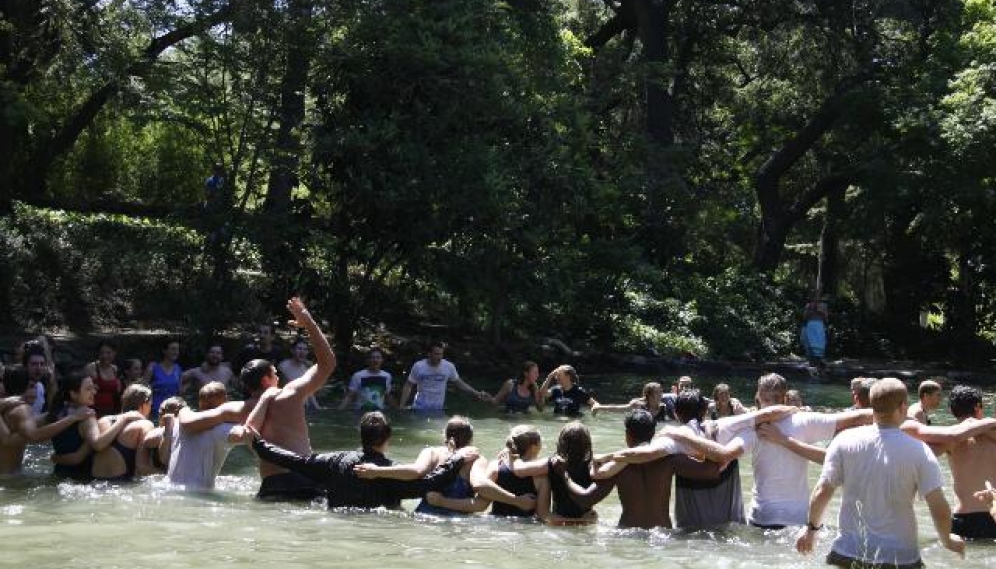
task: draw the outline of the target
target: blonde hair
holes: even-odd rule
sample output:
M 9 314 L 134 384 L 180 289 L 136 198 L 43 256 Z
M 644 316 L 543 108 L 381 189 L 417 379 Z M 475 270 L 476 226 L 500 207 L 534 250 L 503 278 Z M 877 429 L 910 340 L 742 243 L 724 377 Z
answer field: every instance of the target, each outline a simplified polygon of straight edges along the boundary
M 770 373 L 762 376 L 758 379 L 757 396 L 761 403 L 770 404 L 780 404 L 784 402 L 787 391 L 787 382 L 783 376 L 775 373 Z
M 871 386 L 870 393 L 870 401 L 874 414 L 890 414 L 898 410 L 903 403 L 908 401 L 908 394 L 906 386 L 902 382 L 895 378 L 884 378 L 877 381 Z
M 227 398 L 227 391 L 224 385 L 220 382 L 216 381 L 212 381 L 201 387 L 198 393 L 198 398 L 199 406 L 202 406 L 204 402 L 212 402 L 220 398 L 223 403 Z

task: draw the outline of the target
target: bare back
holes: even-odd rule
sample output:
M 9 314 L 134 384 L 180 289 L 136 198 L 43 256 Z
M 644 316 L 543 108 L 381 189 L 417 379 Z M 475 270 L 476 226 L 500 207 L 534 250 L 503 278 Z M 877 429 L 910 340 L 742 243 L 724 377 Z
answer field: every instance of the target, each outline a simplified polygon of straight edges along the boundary
M 310 376 L 307 372 L 301 379 L 293 381 L 283 388 L 270 404 L 261 431 L 262 437 L 270 442 L 304 456 L 309 456 L 312 452 L 304 406 L 304 402 L 312 392 L 298 384 Z M 259 473 L 262 478 L 286 472 L 288 470 L 261 459 L 259 463 Z M 249 410 L 253 406 L 246 405 Z
M 23 436 L 17 435 L 9 445 L 0 444 L 0 474 L 12 474 L 21 471 L 27 441 Z M 0 420 L 4 420 L 9 429 L 13 432 L 18 432 L 25 415 L 31 413 L 31 406 L 25 403 L 5 412 Z
M 128 468 L 125 459 L 114 444 L 94 454 L 92 469 L 92 475 L 97 478 L 114 478 L 123 476 L 127 474 Z M 118 435 L 116 439 L 117 443 L 129 449 L 138 449 L 143 446 L 145 435 L 155 427 L 149 420 L 137 420 L 126 425 Z M 107 417 L 100 419 L 98 425 L 101 433 L 106 432 L 114 423 Z
M 984 435 L 969 439 L 954 446 L 950 451 L 949 460 L 953 481 L 953 487 L 956 501 L 953 513 L 960 514 L 982 512 L 989 512 L 986 504 L 974 498 L 973 493 L 986 486 L 986 481 L 996 482 L 996 439 Z
M 622 508 L 622 513 L 619 520 L 619 527 L 637 527 L 647 529 L 655 527 L 672 528 L 669 510 L 671 489 L 674 472 L 673 462 L 666 458 L 642 464 L 630 464 L 617 475 L 615 481 Z

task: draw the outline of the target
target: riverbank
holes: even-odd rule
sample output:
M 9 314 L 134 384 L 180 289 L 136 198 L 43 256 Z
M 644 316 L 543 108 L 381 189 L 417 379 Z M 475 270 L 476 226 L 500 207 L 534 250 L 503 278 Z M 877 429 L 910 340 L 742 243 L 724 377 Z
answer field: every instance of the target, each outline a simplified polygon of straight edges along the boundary
M 556 338 L 543 338 L 494 344 L 482 338 L 430 325 L 401 334 L 378 329 L 356 342 L 349 355 L 339 354 L 340 363 L 333 379 L 343 380 L 362 365 L 363 355 L 368 346 L 379 345 L 385 352 L 384 368 L 399 376 L 407 371 L 413 362 L 424 357 L 425 346 L 433 339 L 441 339 L 448 344 L 446 358 L 454 362 L 463 376 L 470 379 L 481 378 L 489 383 L 515 375 L 521 363 L 526 360 L 536 361 L 543 370 L 565 363 L 573 365 L 583 374 L 631 373 L 648 376 L 659 376 L 667 382 L 681 375 L 751 377 L 770 372 L 779 373 L 790 379 L 824 383 L 844 383 L 857 376 L 897 377 L 911 383 L 928 378 L 941 378 L 951 383 L 963 382 L 978 385 L 996 385 L 996 367 L 961 367 L 948 362 L 920 362 L 908 360 L 861 360 L 844 358 L 830 361 L 821 371 L 796 356 L 762 362 L 707 360 L 688 355 L 675 358 L 598 351 L 582 345 L 570 345 Z M 97 344 L 102 340 L 110 340 L 117 346 L 119 359 L 140 358 L 144 363 L 157 358 L 164 342 L 178 338 L 181 343 L 181 365 L 185 368 L 199 365 L 207 346 L 205 341 L 160 330 L 118 330 L 84 335 L 62 332 L 50 333 L 56 347 L 55 360 L 61 372 L 67 373 L 80 368 L 95 357 Z M 254 339 L 252 334 L 230 331 L 215 341 L 225 348 L 226 359 L 230 359 Z M 0 360 L 9 362 L 14 346 L 32 336 L 20 331 L 0 331 Z M 285 330 L 279 333 L 280 342 L 286 346 L 293 338 L 293 332 Z

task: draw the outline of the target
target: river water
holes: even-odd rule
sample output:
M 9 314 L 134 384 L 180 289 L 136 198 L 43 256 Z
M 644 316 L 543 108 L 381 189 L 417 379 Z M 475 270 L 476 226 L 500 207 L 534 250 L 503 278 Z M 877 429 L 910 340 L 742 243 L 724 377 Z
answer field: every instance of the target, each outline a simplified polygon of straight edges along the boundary
M 580 528 L 546 527 L 536 523 L 477 517 L 438 520 L 400 512 L 330 512 L 320 503 L 301 505 L 258 503 L 252 497 L 258 486 L 254 458 L 243 448 L 234 449 L 213 493 L 183 494 L 169 488 L 158 475 L 132 485 L 81 485 L 51 480 L 47 446 L 35 445 L 29 448 L 25 476 L 0 479 L 0 567 L 63 568 L 78 566 L 112 568 L 221 567 L 255 567 L 269 564 L 286 568 L 326 566 L 357 567 L 545 567 L 564 561 L 574 567 L 592 566 L 726 568 L 823 567 L 832 531 L 825 532 L 815 555 L 806 558 L 794 552 L 794 530 L 765 531 L 743 526 L 689 533 L 678 530 L 616 530 L 620 507 L 615 493 L 598 506 L 599 524 Z M 552 451 L 562 422 L 547 414 L 507 418 L 485 405 L 450 394 L 451 410 L 473 417 L 476 444 L 489 458 L 499 451 L 510 427 L 523 421 L 538 425 L 544 437 L 544 455 Z M 996 544 L 971 542 L 964 561 L 940 547 L 924 503 L 916 504 L 922 552 L 927 566 L 996 567 Z M 425 445 L 438 444 L 445 419 L 394 413 L 394 435 L 388 455 L 399 461 L 412 461 Z M 318 451 L 357 447 L 356 414 L 327 410 L 312 416 L 311 440 Z M 584 418 L 592 433 L 596 453 L 624 447 L 621 413 Z M 622 402 L 637 394 L 645 378 L 614 376 L 585 379 L 603 402 Z M 843 408 L 850 402 L 846 385 L 795 384 L 813 406 Z M 746 405 L 752 398 L 751 379 L 728 380 Z M 741 463 L 745 504 L 749 504 L 752 481 L 749 460 Z M 832 527 L 839 506 L 839 493 L 827 516 Z M 698 379 L 700 387 L 710 388 L 714 380 Z M 810 465 L 810 478 L 815 481 L 819 467 Z M 941 412 L 938 423 L 950 423 L 952 419 Z M 992 412 L 992 394 L 988 393 L 987 411 Z M 404 503 L 411 512 L 415 501 Z M 945 460 L 941 465 L 950 480 Z

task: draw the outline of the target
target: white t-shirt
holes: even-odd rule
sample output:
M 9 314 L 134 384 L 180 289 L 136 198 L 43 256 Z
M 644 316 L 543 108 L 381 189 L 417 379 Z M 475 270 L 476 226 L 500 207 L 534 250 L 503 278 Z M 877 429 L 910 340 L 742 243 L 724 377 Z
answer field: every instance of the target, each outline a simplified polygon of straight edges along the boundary
M 839 554 L 870 563 L 911 564 L 921 560 L 917 539 L 917 527 L 913 504 L 916 493 L 922 497 L 943 486 L 943 478 L 937 460 L 926 444 L 907 435 L 897 428 L 880 428 L 877 424 L 850 429 L 840 434 L 829 445 L 820 480 L 834 487 L 843 485 L 844 489 L 838 518 L 839 534 L 830 547 Z
M 220 472 L 229 452 L 234 445 L 228 442 L 228 438 L 235 424 L 223 423 L 205 431 L 195 434 L 185 433 L 180 427 L 179 420 L 174 425 L 171 453 L 167 475 L 171 483 L 184 486 L 187 490 L 207 490 L 213 488 L 215 479 Z
M 444 410 L 447 385 L 450 380 L 459 378 L 456 368 L 452 363 L 444 359 L 435 367 L 431 366 L 426 358 L 415 363 L 412 368 L 407 381 L 417 386 L 417 392 L 412 406 L 417 410 Z
M 753 524 L 767 526 L 805 525 L 807 521 L 809 497 L 808 473 L 809 461 L 780 445 L 759 439 L 747 443 L 752 447 L 752 462 L 754 482 L 753 499 L 748 516 L 748 521 Z M 833 438 L 837 422 L 834 415 L 808 412 L 799 412 L 786 417 L 774 423 L 786 436 L 807 443 L 814 443 Z
M 386 406 L 386 396 L 391 392 L 392 378 L 391 373 L 381 370 L 374 372 L 364 369 L 354 373 L 351 377 L 348 388 L 352 392 L 356 392 L 355 409 L 364 411 L 383 410 Z

